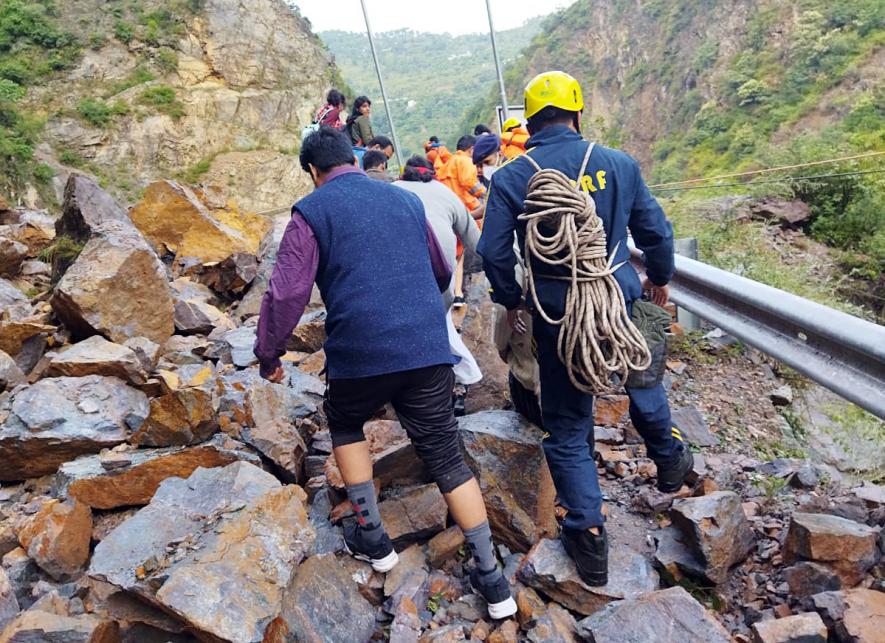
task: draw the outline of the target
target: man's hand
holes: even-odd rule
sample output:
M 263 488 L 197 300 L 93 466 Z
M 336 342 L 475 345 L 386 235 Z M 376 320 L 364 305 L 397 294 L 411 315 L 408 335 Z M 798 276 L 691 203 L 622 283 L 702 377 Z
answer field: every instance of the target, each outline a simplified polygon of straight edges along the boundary
M 669 301 L 669 288 L 667 285 L 661 286 L 654 285 L 647 277 L 642 282 L 642 290 L 650 292 L 651 301 L 656 305 L 662 307 L 666 306 Z
M 520 306 L 507 312 L 508 323 L 515 334 L 519 335 L 523 335 L 526 333 L 527 329 L 525 322 L 523 319 L 522 314 L 525 310 L 523 306 Z
M 279 365 L 273 373 L 266 377 L 267 380 L 273 383 L 280 383 L 284 377 L 285 373 L 281 365 L 280 367 Z

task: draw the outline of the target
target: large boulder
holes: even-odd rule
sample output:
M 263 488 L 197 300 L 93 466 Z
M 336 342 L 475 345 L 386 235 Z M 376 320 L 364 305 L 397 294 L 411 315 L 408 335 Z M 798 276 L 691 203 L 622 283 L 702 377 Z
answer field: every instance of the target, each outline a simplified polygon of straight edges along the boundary
M 813 514 L 797 512 L 791 518 L 784 549 L 784 559 L 787 563 L 802 560 L 808 560 L 822 564 L 833 570 L 840 577 L 845 587 L 850 587 L 860 582 L 867 571 L 880 559 L 881 555 L 878 545 L 880 530 L 869 526 L 836 516 L 825 514 Z
M 526 585 L 534 588 L 571 610 L 584 615 L 590 615 L 612 601 L 635 598 L 655 590 L 659 584 L 657 575 L 643 556 L 623 546 L 612 548 L 609 558 L 609 583 L 601 587 L 588 586 L 580 578 L 574 564 L 559 540 L 543 539 L 536 544 L 526 556 L 517 573 L 518 579 Z
M 0 481 L 19 480 L 54 473 L 60 465 L 81 455 L 99 451 L 126 441 L 132 431 L 137 430 L 147 417 L 149 408 L 147 397 L 141 391 L 128 387 L 120 379 L 100 376 L 89 376 L 80 378 L 47 378 L 17 392 L 12 399 L 9 416 L 0 427 Z
M 429 537 L 445 529 L 448 510 L 445 500 L 435 484 L 427 484 L 379 503 L 379 511 L 386 530 L 391 539 L 397 543 L 408 542 Z
M 22 264 L 28 257 L 28 250 L 27 246 L 19 242 L 0 235 L 0 275 L 13 276 L 17 275 Z
M 289 416 L 287 406 L 289 391 L 286 386 L 265 382 L 247 390 L 245 402 L 248 415 L 251 420 L 241 433 L 242 439 L 276 465 L 283 476 L 290 482 L 301 482 L 303 478 L 302 465 L 307 452 L 307 446 L 296 425 L 295 419 Z
M 88 559 L 93 522 L 90 507 L 76 500 L 60 501 L 51 499 L 35 514 L 29 517 L 18 533 L 19 541 L 28 554 L 44 571 L 57 580 L 62 580 L 71 577 L 83 567 Z
M 20 384 L 26 383 L 26 376 L 13 359 L 5 351 L 0 350 L 0 393 L 7 389 L 11 389 Z
M 172 391 L 150 400 L 150 410 L 148 416 L 131 438 L 132 443 L 141 446 L 161 447 L 194 445 L 204 441 L 218 431 L 219 425 L 211 392 L 201 388 L 190 387 Z
M 161 344 L 173 334 L 174 328 L 172 298 L 164 267 L 152 250 L 134 228 L 127 224 L 107 223 L 102 228 L 102 235 L 91 239 L 57 285 L 50 302 L 55 313 L 76 336 L 83 337 L 100 334 L 117 343 L 123 343 L 130 338 L 140 336 Z
M 106 224 L 113 222 L 129 224 L 129 218 L 124 208 L 120 205 L 91 178 L 72 172 L 65 186 L 61 217 L 55 223 L 56 235 L 84 242 L 99 234 Z
M 271 221 L 263 216 L 241 212 L 234 207 L 216 208 L 207 203 L 202 192 L 171 181 L 159 181 L 149 185 L 142 199 L 131 210 L 131 219 L 160 255 L 174 254 L 177 262 L 193 258 L 199 263 L 222 262 L 236 252 L 257 255 L 262 241 L 271 229 Z
M 495 539 L 518 551 L 526 551 L 540 539 L 556 533 L 554 506 L 555 491 L 541 444 L 542 431 L 516 413 L 508 411 L 487 411 L 468 415 L 459 419 L 459 428 L 463 451 L 468 464 L 477 477 L 489 516 L 489 520 Z
M 405 431 L 399 422 L 388 420 L 376 420 L 366 423 L 363 428 L 373 465 L 373 475 L 383 489 L 393 484 L 406 484 L 424 482 L 429 480 L 425 469 Z M 337 465 L 334 453 L 326 459 L 324 470 L 328 483 L 335 488 L 344 489 L 345 485 Z
M 69 348 L 54 355 L 46 372 L 46 376 L 59 376 L 80 377 L 90 375 L 100 375 L 119 378 L 136 385 L 143 385 L 149 376 L 137 354 L 128 347 L 110 342 L 99 335 L 95 335 L 75 344 Z
M 670 513 L 673 523 L 684 535 L 687 543 L 704 567 L 706 577 L 716 583 L 725 582 L 730 567 L 744 560 L 753 546 L 754 538 L 752 528 L 743 511 L 740 497 L 732 491 L 718 491 L 704 496 L 679 499 L 675 500 Z
M 651 641 L 658 643 L 682 643 L 688 641 L 702 641 L 706 643 L 728 643 L 732 640 L 728 633 L 709 611 L 680 586 L 663 590 L 655 591 L 633 599 L 613 602 L 578 623 L 578 632 L 582 639 L 593 641 L 616 641 L 620 643 L 645 643 Z
M 30 610 L 22 613 L 10 623 L 0 636 L 0 643 L 116 643 L 120 640 L 118 623 L 100 619 L 87 614 L 75 616 L 62 615 L 40 610 Z
M 95 579 L 108 582 L 138 596 L 183 620 L 204 639 L 257 643 L 264 639 L 266 629 L 281 611 L 283 594 L 297 565 L 312 551 L 315 536 L 305 509 L 306 495 L 297 485 L 283 486 L 271 475 L 249 463 L 237 462 L 222 468 L 198 469 L 187 479 L 169 478 L 162 483 L 151 502 L 97 544 L 88 573 Z
M 283 596 L 281 620 L 285 625 L 285 641 L 293 643 L 323 643 L 327 641 L 367 641 L 371 639 L 375 626 L 374 610 L 367 600 L 361 596 L 353 579 L 331 553 L 311 557 L 302 563 L 294 574 Z
M 754 643 L 827 643 L 828 637 L 827 629 L 820 616 L 815 612 L 787 616 L 783 618 L 766 620 L 753 624 Z
M 190 448 L 175 447 L 162 449 L 142 449 L 117 453 L 112 458 L 101 455 L 85 456 L 62 465 L 55 476 L 52 487 L 54 496 L 75 499 L 94 509 L 110 509 L 148 504 L 163 481 L 171 477 L 188 478 L 198 467 L 211 468 L 224 466 L 242 459 L 260 465 L 260 459 L 242 449 L 242 444 L 219 436 L 210 442 Z
M 0 236 L 25 246 L 27 256 L 32 257 L 36 256 L 51 244 L 55 236 L 55 219 L 44 211 L 22 210 L 15 210 L 6 213 L 0 217 Z
M 483 272 L 471 276 L 469 282 L 465 287 L 465 296 L 469 305 L 461 326 L 461 337 L 475 358 L 482 372 L 483 379 L 470 387 L 470 392 L 466 401 L 468 414 L 480 411 L 504 408 L 509 400 L 508 365 L 500 359 L 493 337 L 492 330 L 495 326 L 495 305 L 488 296 L 489 284 Z

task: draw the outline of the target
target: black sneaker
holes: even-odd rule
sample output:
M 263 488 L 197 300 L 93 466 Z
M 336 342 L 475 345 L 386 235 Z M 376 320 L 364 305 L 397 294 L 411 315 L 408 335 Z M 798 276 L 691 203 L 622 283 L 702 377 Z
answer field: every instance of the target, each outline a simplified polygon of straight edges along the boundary
M 398 562 L 398 556 L 387 534 L 384 533 L 382 539 L 376 544 L 369 544 L 365 538 L 365 530 L 361 529 L 355 522 L 345 523 L 343 530 L 344 534 L 345 548 L 354 558 L 370 563 L 373 569 L 380 573 L 389 572 Z
M 470 582 L 475 591 L 481 594 L 487 602 L 489 615 L 494 620 L 508 618 L 517 612 L 517 606 L 511 594 L 509 584 L 497 567 L 489 572 L 484 572 L 475 567 L 470 571 Z
M 466 305 L 466 299 L 462 296 L 455 296 L 453 300 L 453 308 L 460 309 Z
M 669 459 L 665 461 L 656 462 L 658 477 L 657 487 L 659 491 L 666 493 L 674 493 L 680 489 L 688 476 L 692 473 L 694 464 L 694 458 L 687 444 L 683 442 L 680 452 Z
M 607 568 L 608 550 L 607 536 L 604 527 L 600 527 L 600 534 L 596 535 L 587 530 L 577 530 L 564 527 L 561 534 L 561 540 L 567 553 L 574 561 L 579 575 L 583 582 L 590 586 L 605 586 L 608 581 L 608 572 Z

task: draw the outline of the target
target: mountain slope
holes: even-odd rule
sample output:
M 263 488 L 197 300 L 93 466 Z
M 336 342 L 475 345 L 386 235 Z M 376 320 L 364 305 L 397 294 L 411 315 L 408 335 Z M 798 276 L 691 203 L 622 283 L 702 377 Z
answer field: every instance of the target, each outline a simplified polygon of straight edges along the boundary
M 118 197 L 132 202 L 150 180 L 175 176 L 212 183 L 224 197 L 236 197 L 246 208 L 265 208 L 286 204 L 306 184 L 292 150 L 297 148 L 301 126 L 312 118 L 317 100 L 330 86 L 334 72 L 328 53 L 304 20 L 281 0 L 256 0 L 247 4 L 225 0 L 4 0 L 0 6 L 0 112 L 18 119 L 0 118 L 0 161 L 6 170 L 0 187 L 12 200 L 43 206 L 55 200 L 68 172 L 75 167 L 93 174 Z
M 437 135 L 453 146 L 458 136 L 473 129 L 474 123 L 462 131 L 459 127 L 464 113 L 496 78 L 489 35 L 485 33 L 456 36 L 399 30 L 376 34 L 376 45 L 388 94 L 393 107 L 393 115 L 401 143 L 408 153 L 422 151 L 421 145 L 431 135 Z M 344 78 L 355 94 L 347 98 L 351 102 L 355 95 L 364 94 L 373 99 L 374 127 L 377 132 L 390 132 L 366 34 L 337 31 L 328 31 L 318 34 L 332 52 Z M 499 54 L 504 64 L 515 61 L 521 51 L 538 31 L 543 18 L 534 18 L 520 28 L 499 32 L 498 37 Z

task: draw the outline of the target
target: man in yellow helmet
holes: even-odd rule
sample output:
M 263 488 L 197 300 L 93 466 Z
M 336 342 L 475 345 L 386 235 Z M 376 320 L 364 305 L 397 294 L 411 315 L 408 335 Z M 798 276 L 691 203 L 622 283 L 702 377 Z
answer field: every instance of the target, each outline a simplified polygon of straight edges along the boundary
M 623 263 L 614 273 L 629 310 L 647 289 L 655 303 L 663 306 L 668 300 L 667 284 L 674 271 L 672 226 L 644 183 L 638 163 L 624 152 L 598 145 L 593 147 L 583 176 L 578 176 L 590 144 L 579 134 L 584 104 L 580 84 L 567 73 L 552 71 L 536 76 L 525 88 L 525 111 L 530 138 L 526 154 L 542 168 L 559 169 L 592 197 L 606 233 L 609 256 L 614 251 L 614 265 Z M 545 454 L 563 507 L 568 511 L 562 525 L 562 541 L 585 583 L 601 586 L 607 582 L 607 543 L 597 471 L 592 458 L 593 430 L 593 397 L 574 388 L 556 351 L 560 326 L 551 325 L 536 313 L 532 315 L 532 331 L 538 355 Z M 514 230 L 521 250 L 525 247 L 526 224 L 516 218 L 523 213 L 528 183 L 537 170 L 529 160 L 520 156 L 495 172 L 490 188 L 482 237 L 477 248 L 492 286 L 492 299 L 506 308 L 514 332 L 525 333 L 522 309 L 533 309 L 533 301 L 523 302 L 523 284 L 515 278 Z M 671 425 L 670 409 L 660 379 L 641 388 L 627 385 L 631 420 L 645 441 L 650 456 L 658 466 L 658 488 L 666 493 L 678 490 L 694 464 L 691 453 Z M 564 265 L 553 266 L 532 260 L 538 302 L 553 320 L 563 317 L 569 281 L 560 278 L 571 273 Z M 647 279 L 642 284 L 628 262 L 628 227 L 637 246 L 644 252 Z
M 526 144 L 530 136 L 528 132 L 517 118 L 508 118 L 502 125 L 502 152 L 506 159 L 512 159 L 525 153 L 526 149 Z

